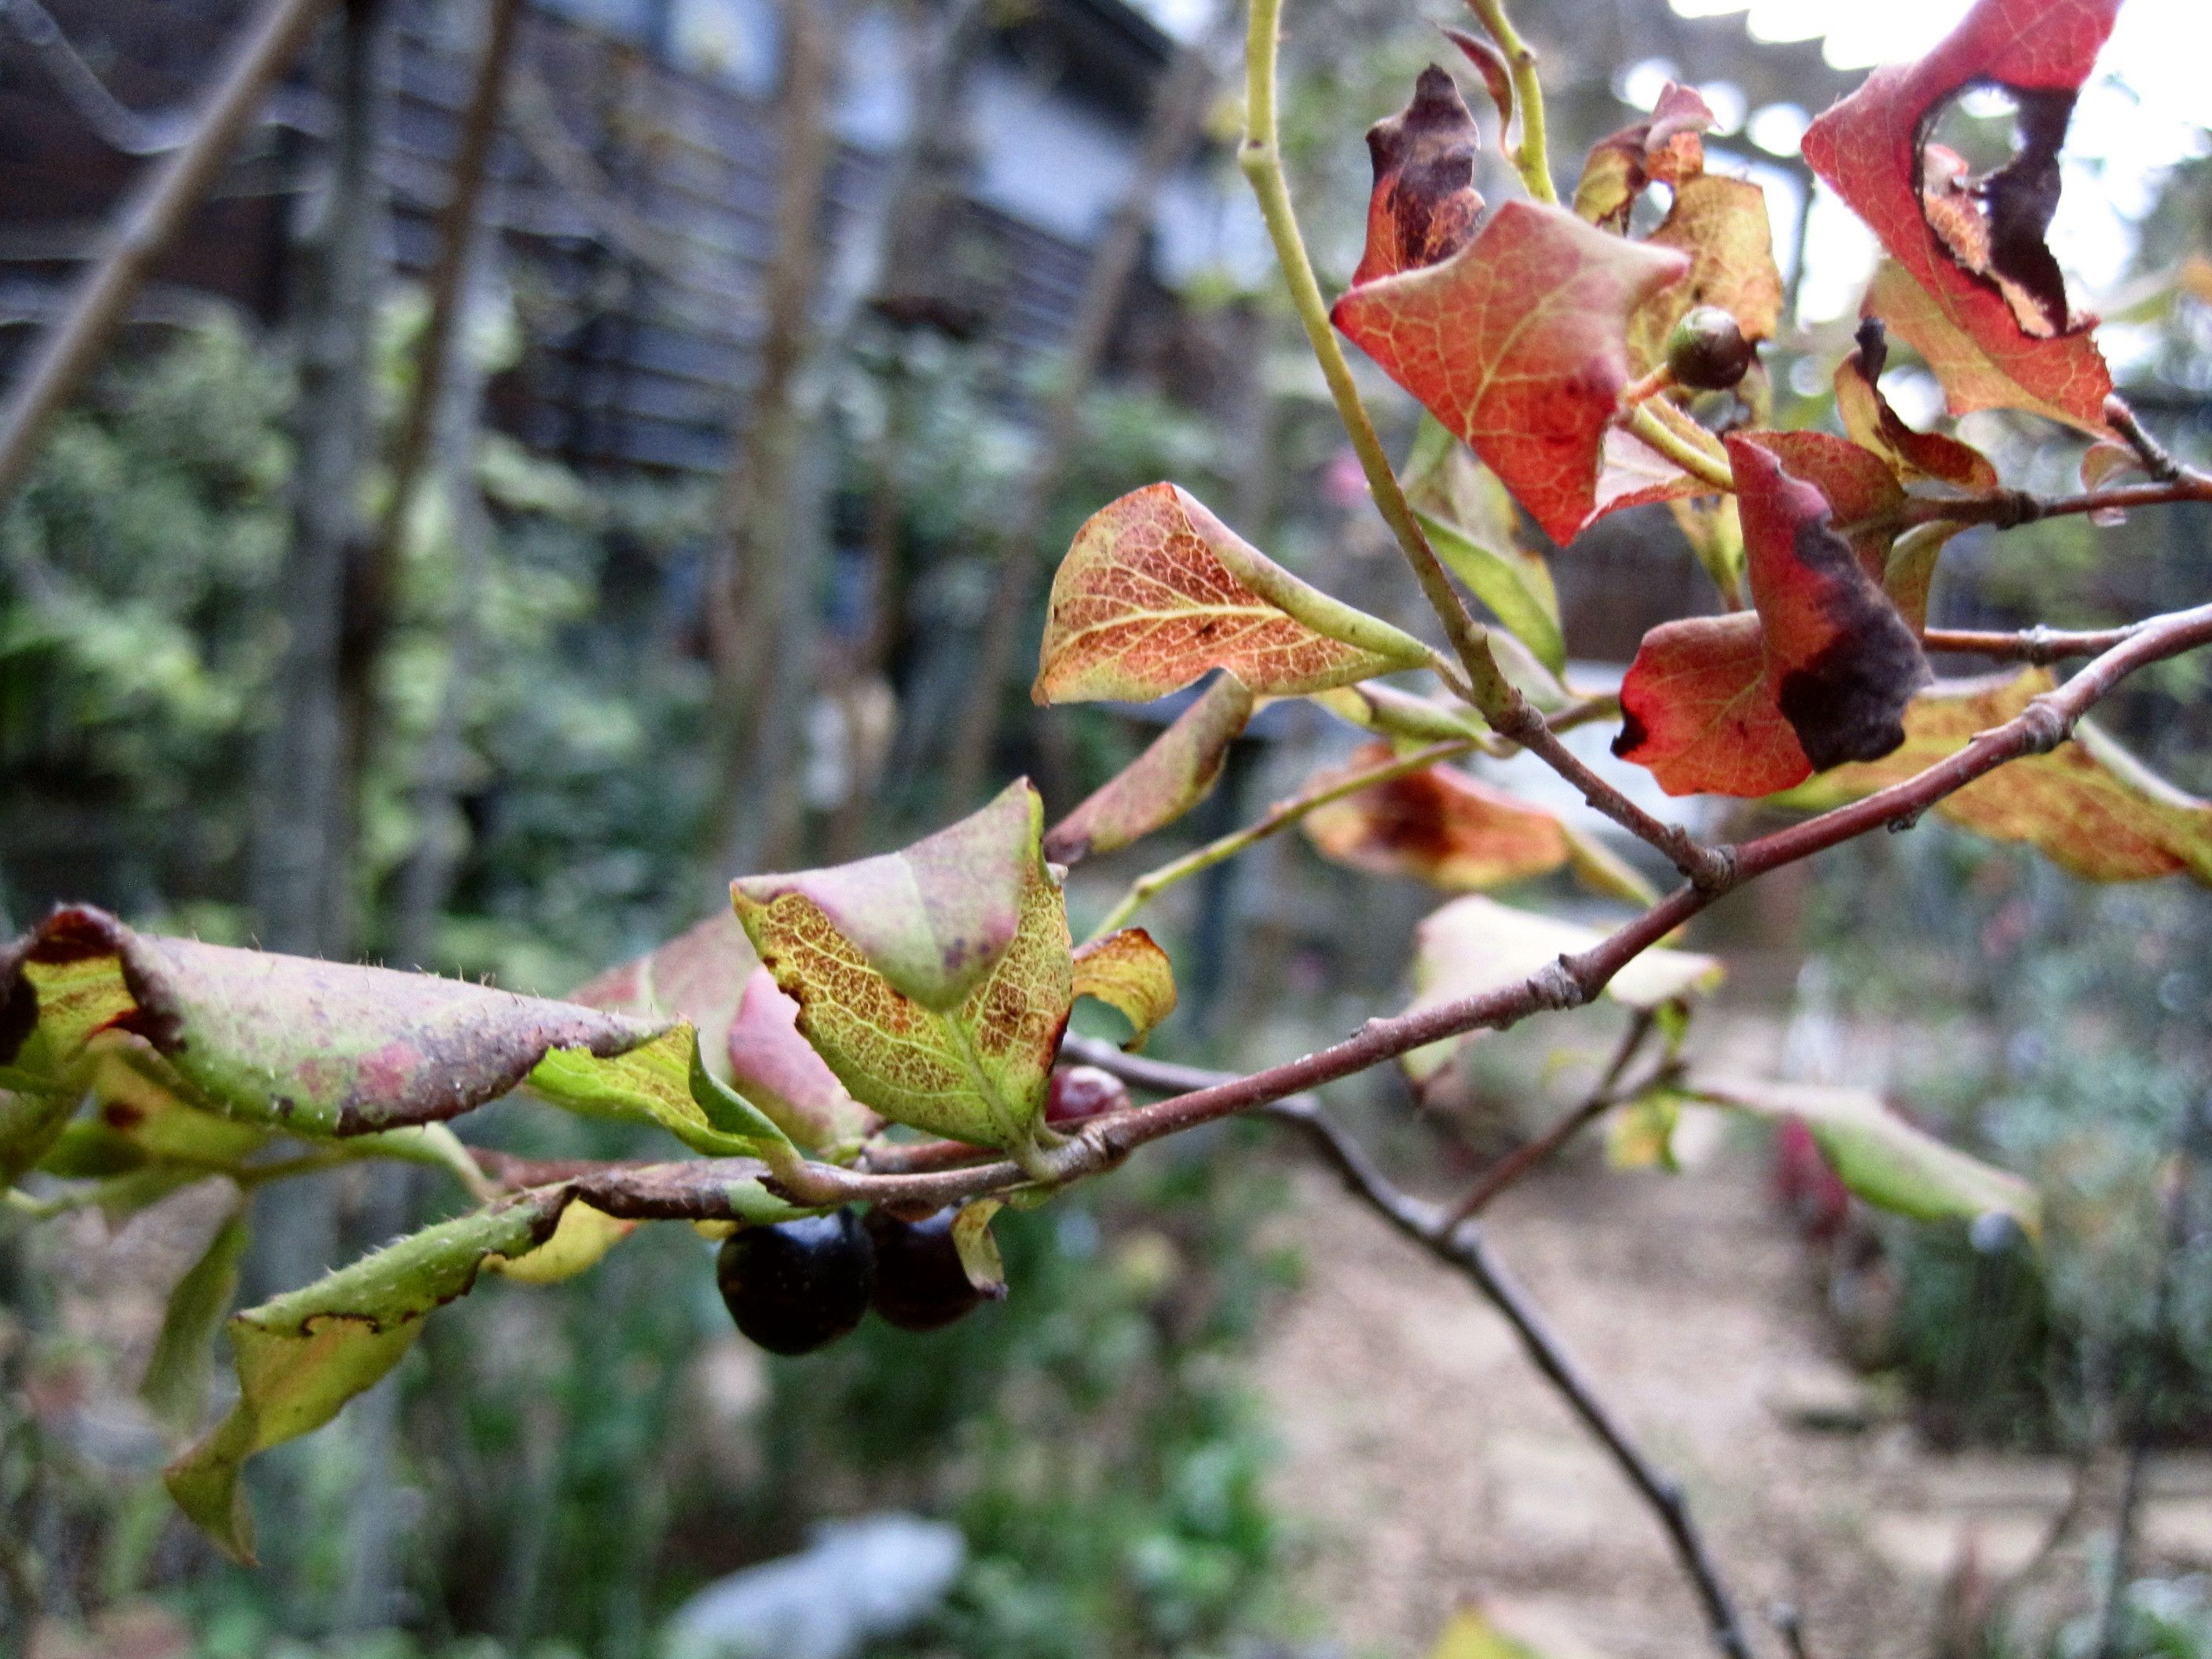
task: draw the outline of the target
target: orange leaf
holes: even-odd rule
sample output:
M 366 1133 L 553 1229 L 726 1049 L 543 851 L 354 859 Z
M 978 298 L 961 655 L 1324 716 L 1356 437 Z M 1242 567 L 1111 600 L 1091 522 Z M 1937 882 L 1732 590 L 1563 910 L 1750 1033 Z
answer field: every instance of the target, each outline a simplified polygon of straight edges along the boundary
M 1838 530 L 1851 544 L 1863 568 L 1877 586 L 1881 580 L 1893 535 L 1890 515 L 1905 501 L 1905 492 L 1887 465 L 1876 454 L 1854 442 L 1815 430 L 1757 433 L 1756 441 L 1780 461 L 1790 474 L 1816 488 L 1830 504 Z
M 1182 816 L 1211 791 L 1233 741 L 1243 732 L 1256 704 L 1252 694 L 1232 673 L 1218 678 L 1139 757 L 1086 799 L 1048 833 L 1043 842 L 1047 858 L 1070 866 L 1093 854 L 1109 853 L 1130 844 Z
M 1411 876 L 1449 890 L 1476 890 L 1550 872 L 1568 862 L 1570 849 L 1563 827 L 1553 815 L 1479 782 L 1456 769 L 1440 764 L 1382 783 L 1316 810 L 1306 820 L 1306 832 L 1317 849 L 1337 861 L 1375 873 Z M 1314 779 L 1314 787 L 1387 763 L 1394 752 L 1387 742 L 1363 745 L 1342 770 Z
M 1748 798 L 1765 795 L 1804 781 L 1813 770 L 1792 727 L 1781 713 L 1767 681 L 1765 643 L 1756 614 L 1741 612 L 1667 623 L 1647 632 L 1620 690 L 1624 726 L 1613 747 L 1616 755 L 1647 768 L 1668 794 L 1711 793 Z
M 1261 695 L 1299 695 L 1326 690 L 1426 661 L 1419 644 L 1314 591 L 1269 562 L 1188 493 L 1173 484 L 1158 483 L 1118 498 L 1085 522 L 1054 578 L 1033 698 L 1042 703 L 1107 699 L 1149 700 L 1178 690 L 1217 668 L 1228 670 Z M 1374 641 L 1357 644 L 1319 631 L 1255 591 L 1245 578 L 1257 575 L 1279 589 L 1294 590 L 1313 610 L 1340 613 L 1332 624 Z
M 2112 27 L 2120 0 L 1979 0 L 1957 28 L 1917 64 L 1878 69 L 1858 90 L 1818 118 L 1803 138 L 1803 157 L 1875 231 L 1898 266 L 1898 278 L 1869 293 L 1868 312 L 1881 314 L 1925 357 L 1944 383 L 1954 414 L 1990 406 L 2030 409 L 2099 431 L 2111 376 L 2089 334 L 2095 319 L 2069 313 L 2060 271 L 2043 241 L 2060 189 L 2057 155 L 2076 94 Z M 2018 101 L 2021 149 L 2007 166 L 1980 181 L 1961 181 L 1957 157 L 1925 144 L 1926 134 L 1947 102 L 1971 86 L 1987 82 L 2007 88 Z
M 2070 740 L 2050 753 L 2016 759 L 1939 802 L 1938 813 L 1990 839 L 2033 845 L 2063 869 L 2085 879 L 2106 882 L 2139 880 L 2185 872 L 2212 886 L 2212 803 L 2188 795 L 2155 775 L 2102 731 L 2083 721 Z M 1938 684 L 1917 697 L 1905 713 L 1906 741 L 1880 762 L 1840 768 L 1792 794 L 1790 804 L 1822 807 L 1855 799 L 1911 777 L 1962 748 L 1976 734 L 2014 718 L 2057 684 L 2047 671 L 2037 667 L 2014 676 Z
M 1565 544 L 1596 513 L 1601 452 L 1620 392 L 1629 380 L 1626 325 L 1632 311 L 1690 268 L 1686 254 L 1607 235 L 1559 208 L 1515 201 L 1501 206 L 1471 242 L 1439 264 L 1376 278 L 1348 289 L 1332 312 L 1336 325 L 1482 458 L 1553 540 Z
M 1413 100 L 1402 112 L 1372 125 L 1366 136 L 1374 176 L 1364 256 L 1353 276 L 1353 284 L 1438 262 L 1464 246 L 1474 236 L 1483 202 L 1471 183 L 1480 141 L 1474 118 L 1449 74 L 1432 64 L 1419 75 Z

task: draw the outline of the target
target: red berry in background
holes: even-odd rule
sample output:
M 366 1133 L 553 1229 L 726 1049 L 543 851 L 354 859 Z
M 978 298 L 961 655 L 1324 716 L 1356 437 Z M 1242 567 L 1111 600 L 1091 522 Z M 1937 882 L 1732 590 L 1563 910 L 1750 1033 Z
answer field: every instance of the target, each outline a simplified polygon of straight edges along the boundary
M 1077 1065 L 1059 1068 L 1052 1076 L 1044 1113 L 1046 1123 L 1057 1127 L 1082 1121 L 1102 1113 L 1121 1109 L 1130 1103 L 1127 1089 L 1121 1080 L 1097 1066 Z
M 717 1285 L 738 1328 L 748 1340 L 771 1352 L 789 1357 L 811 1352 L 851 1332 L 868 1309 L 875 1277 L 872 1242 L 852 1212 L 842 1209 L 832 1214 L 746 1228 L 725 1241 L 717 1261 Z
M 951 1323 L 975 1308 L 983 1297 L 967 1276 L 951 1233 L 956 1211 L 950 1206 L 917 1221 L 903 1221 L 878 1207 L 869 1213 L 865 1226 L 874 1248 L 875 1272 L 872 1307 L 887 1322 L 910 1332 L 929 1332 Z

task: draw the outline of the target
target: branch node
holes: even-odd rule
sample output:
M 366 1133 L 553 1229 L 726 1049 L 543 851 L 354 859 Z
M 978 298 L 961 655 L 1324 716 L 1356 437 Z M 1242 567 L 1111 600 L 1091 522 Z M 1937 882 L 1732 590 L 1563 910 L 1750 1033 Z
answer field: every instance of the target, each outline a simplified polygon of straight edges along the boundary
M 2143 428 L 2130 405 L 2116 393 L 2106 398 L 2104 411 L 2106 420 L 2136 453 L 2146 474 L 2158 483 L 2172 484 L 2180 482 L 2184 471 L 2172 455 Z
M 1732 845 L 1703 846 L 1685 833 L 1680 833 L 1678 864 L 1699 893 L 1715 898 L 1731 890 L 1741 878 L 1741 870 L 1735 848 Z
M 2047 695 L 2033 698 L 2018 718 L 2021 732 L 2022 753 L 2039 756 L 2050 753 L 2070 735 L 2072 720 Z
M 1534 1004 L 1539 1011 L 1564 1011 L 1577 1007 L 1587 1000 L 1587 994 L 1567 957 L 1562 955 L 1533 975 L 1528 982 Z

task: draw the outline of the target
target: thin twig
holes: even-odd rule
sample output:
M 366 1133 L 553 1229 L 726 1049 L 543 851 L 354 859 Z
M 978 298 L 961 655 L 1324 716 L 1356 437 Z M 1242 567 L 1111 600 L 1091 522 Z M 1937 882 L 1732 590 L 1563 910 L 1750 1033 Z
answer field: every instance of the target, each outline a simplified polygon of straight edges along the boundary
M 1305 818 L 1316 810 L 1365 790 L 1428 769 L 1444 761 L 1468 754 L 1480 746 L 1479 739 L 1438 742 L 1407 755 L 1336 777 L 1274 804 L 1257 820 L 1136 878 L 1121 899 L 1090 936 L 1095 940 L 1118 930 L 1159 892 L 1235 855 Z
M 2069 631 L 2052 629 L 2040 626 L 2018 632 L 1931 629 L 1923 629 L 1920 641 L 1927 652 L 1979 655 L 2041 666 L 2108 650 L 2135 635 L 2142 624 L 2130 624 L 2102 630 Z
M 1267 1115 L 1303 1131 L 1359 1196 L 1404 1234 L 1462 1273 L 1510 1324 L 1532 1361 L 1604 1449 L 1659 1519 L 1705 1614 L 1714 1644 L 1728 1659 L 1753 1659 L 1737 1612 L 1677 1480 L 1654 1465 L 1603 1402 L 1533 1302 L 1496 1257 L 1479 1222 L 1452 1222 L 1439 1207 L 1408 1195 L 1382 1176 L 1362 1148 L 1336 1128 L 1310 1100 L 1284 1100 L 1269 1106 Z
M 1964 496 L 1913 495 L 1899 510 L 1897 522 L 1902 526 L 1939 521 L 2010 528 L 2051 518 L 2126 511 L 2134 508 L 2179 503 L 2212 501 L 2212 477 L 2185 471 L 2174 481 L 2113 486 L 2058 496 L 2039 496 L 2023 490 L 2001 489 Z
M 13 495 L 28 472 L 46 429 L 102 356 L 144 280 L 230 154 L 239 136 L 278 76 L 297 54 L 329 0 L 267 0 L 241 37 L 238 51 L 217 80 L 188 140 L 151 167 L 115 217 L 106 251 L 74 290 L 65 319 L 44 337 L 34 357 L 21 369 L 0 416 L 0 503 Z
M 1447 1212 L 1451 1225 L 1476 1218 L 1497 1196 L 1557 1152 L 1595 1120 L 1649 1085 L 1650 1079 L 1641 1080 L 1634 1090 L 1622 1091 L 1616 1086 L 1656 1024 L 1653 1013 L 1638 1010 L 1605 1071 L 1585 1100 L 1562 1115 L 1543 1133 L 1499 1158 Z
M 374 655 L 389 629 L 410 508 L 429 459 L 434 432 L 459 342 L 461 312 L 465 302 L 480 210 L 516 48 L 524 0 L 492 0 L 485 36 L 452 169 L 450 191 L 437 221 L 437 252 L 428 279 L 428 310 L 415 361 L 415 378 L 391 453 L 388 498 L 362 558 L 356 590 L 363 613 L 356 624 L 362 636 L 356 647 Z
M 1274 1101 L 1266 1115 L 1301 1130 L 1359 1197 L 1407 1237 L 1462 1273 L 1509 1320 L 1531 1358 L 1658 1514 L 1707 1614 L 1717 1643 L 1730 1659 L 1750 1659 L 1739 1619 L 1675 1480 L 1652 1465 L 1597 1395 L 1526 1293 L 1505 1271 L 1486 1243 L 1480 1226 L 1447 1208 L 1409 1195 L 1385 1177 L 1361 1146 L 1329 1121 L 1314 1096 L 1304 1093 Z M 1140 1088 L 1185 1093 L 1237 1082 L 1234 1075 L 1130 1055 L 1094 1039 L 1070 1037 L 1062 1052 L 1085 1063 L 1097 1065 Z M 1608 1073 L 1616 1080 L 1642 1043 L 1623 1043 Z
M 1531 196 L 1539 202 L 1556 204 L 1559 198 L 1549 166 L 1544 94 L 1537 70 L 1538 57 L 1515 29 L 1502 0 L 1468 0 L 1470 6 L 1492 36 L 1506 61 L 1512 81 L 1521 136 L 1512 152 L 1513 161 Z
M 2182 480 L 2185 471 L 2178 461 L 2141 423 L 2131 406 L 2116 393 L 2106 398 L 2105 413 L 2106 420 L 2136 455 L 2145 472 L 2155 481 L 2171 483 Z
M 1058 1182 L 1081 1179 L 1115 1166 L 1141 1146 L 1348 1076 L 1431 1043 L 1480 1029 L 1500 1029 L 1537 1012 L 1578 1006 L 1595 996 L 1622 968 L 1717 901 L 1719 893 L 1685 884 L 1585 951 L 1562 957 L 1522 980 L 1394 1018 L 1373 1019 L 1345 1041 L 1271 1068 L 1095 1119 L 1045 1156 L 1049 1176 Z M 2134 670 L 2212 642 L 2212 605 L 2157 617 L 2011 719 L 1978 735 L 1954 754 L 1899 784 L 1731 849 L 1739 880 L 1748 880 L 1879 829 L 1908 827 L 1939 800 L 2013 759 L 2052 750 L 2096 701 Z M 1002 1158 L 967 1167 L 911 1174 L 870 1174 L 807 1163 L 784 1186 L 808 1204 L 880 1201 L 945 1204 L 1035 1184 L 1040 1176 Z M 611 1174 L 604 1195 L 627 1216 L 732 1214 L 726 1189 L 731 1182 L 761 1178 L 765 1167 L 748 1159 L 702 1159 L 656 1167 L 652 1179 L 626 1192 L 623 1177 Z

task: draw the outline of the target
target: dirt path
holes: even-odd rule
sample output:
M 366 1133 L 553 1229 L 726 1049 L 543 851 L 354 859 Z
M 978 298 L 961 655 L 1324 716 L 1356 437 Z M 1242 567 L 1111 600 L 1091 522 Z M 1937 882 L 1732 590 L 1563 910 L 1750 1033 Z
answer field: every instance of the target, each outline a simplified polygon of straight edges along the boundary
M 1653 1518 L 1529 1367 L 1509 1329 L 1471 1291 L 1316 1175 L 1302 1180 L 1299 1223 L 1309 1281 L 1266 1345 L 1259 1369 L 1285 1443 L 1277 1500 L 1302 1531 L 1312 1598 L 1336 1610 L 1335 1632 L 1351 1656 L 1422 1659 L 1455 1605 L 1480 1601 L 1549 1659 L 1639 1659 L 1711 1655 L 1698 1611 Z M 1770 1205 L 1752 1159 L 1728 1156 L 1680 1177 L 1582 1168 L 1548 1171 L 1499 1202 L 1491 1224 L 1496 1245 L 1652 1455 L 1681 1478 L 1750 1620 L 1779 1599 L 1802 1608 L 1815 1653 L 1862 1659 L 1926 1652 L 1933 1584 L 1878 1548 L 1884 1511 L 1919 1491 L 1911 1441 L 1901 1427 L 1846 1436 L 1790 1427 L 1777 1403 L 1848 1382 L 1831 1355 L 1802 1251 Z M 1923 1553 L 1940 1573 L 1949 1534 Z

